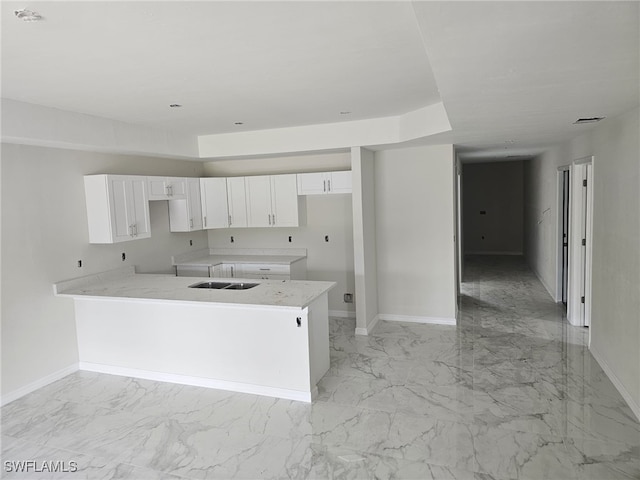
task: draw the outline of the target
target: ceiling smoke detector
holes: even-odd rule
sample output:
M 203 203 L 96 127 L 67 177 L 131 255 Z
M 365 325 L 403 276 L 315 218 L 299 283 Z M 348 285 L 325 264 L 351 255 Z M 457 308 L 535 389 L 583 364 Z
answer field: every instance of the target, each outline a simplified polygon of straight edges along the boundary
M 580 118 L 574 122 L 574 125 L 577 125 L 590 123 L 594 123 L 598 122 L 602 120 L 607 117 L 591 117 L 587 118 Z
M 40 21 L 44 18 L 37 12 L 26 9 L 20 9 L 14 11 L 15 16 L 20 19 L 26 22 L 31 22 Z

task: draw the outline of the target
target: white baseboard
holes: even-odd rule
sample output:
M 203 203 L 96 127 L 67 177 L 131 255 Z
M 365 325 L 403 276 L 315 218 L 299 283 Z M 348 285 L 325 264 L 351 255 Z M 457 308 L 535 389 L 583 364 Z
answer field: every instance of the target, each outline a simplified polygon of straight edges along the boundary
M 371 334 L 380 319 L 380 315 L 376 315 L 369 323 L 365 328 L 360 327 L 356 327 L 355 332 L 356 335 L 361 335 L 366 336 Z
M 391 321 L 406 322 L 426 324 L 453 325 L 457 325 L 456 318 L 442 317 L 433 317 L 413 316 L 390 314 L 379 314 L 378 316 L 380 320 Z
M 79 365 L 75 363 L 64 368 L 21 387 L 5 395 L 3 394 L 0 400 L 0 406 L 3 406 L 28 394 L 65 377 L 79 370 Z
M 335 310 L 329 310 L 329 313 L 328 311 L 330 317 L 342 318 L 355 319 L 357 314 L 353 311 Z
M 479 251 L 477 252 L 464 252 L 464 255 L 501 255 L 518 256 L 522 256 L 524 252 L 520 251 L 515 251 L 517 252 L 511 251 Z
M 317 388 L 315 385 L 311 392 L 307 392 L 295 390 L 221 380 L 207 378 L 164 373 L 109 365 L 98 364 L 87 362 L 80 362 L 79 367 L 83 370 L 101 373 L 172 383 L 245 393 L 286 399 L 310 403 L 317 395 Z
M 589 350 L 600 366 L 625 400 L 638 420 L 640 420 L 640 406 L 628 391 L 598 350 L 591 346 Z

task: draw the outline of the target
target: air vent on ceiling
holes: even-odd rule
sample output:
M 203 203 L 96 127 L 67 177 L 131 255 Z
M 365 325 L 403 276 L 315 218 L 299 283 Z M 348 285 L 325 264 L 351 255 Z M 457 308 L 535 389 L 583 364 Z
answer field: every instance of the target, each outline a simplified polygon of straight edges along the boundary
M 600 121 L 604 119 L 606 117 L 591 117 L 587 118 L 580 118 L 576 121 L 573 123 L 577 125 L 591 123 L 595 123 Z
M 15 16 L 20 19 L 26 22 L 34 22 L 43 20 L 43 17 L 37 12 L 31 10 L 25 9 L 20 9 L 14 11 Z

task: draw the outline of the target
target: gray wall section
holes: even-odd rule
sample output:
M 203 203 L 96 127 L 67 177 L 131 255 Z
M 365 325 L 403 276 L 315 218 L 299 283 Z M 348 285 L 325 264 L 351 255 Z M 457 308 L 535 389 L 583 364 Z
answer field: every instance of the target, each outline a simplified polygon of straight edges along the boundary
M 463 165 L 462 191 L 463 195 L 463 241 L 465 253 L 498 254 L 522 254 L 523 248 L 523 161 L 500 162 L 469 164 Z
M 526 174 L 527 192 L 526 225 L 526 257 L 530 266 L 552 294 L 556 293 L 558 234 L 558 167 L 570 164 L 575 160 L 593 155 L 593 196 L 592 305 L 589 349 L 640 419 L 640 323 L 637 318 L 640 307 L 640 217 L 640 111 L 637 107 L 631 111 L 618 117 L 607 119 L 574 140 L 553 147 L 527 165 Z

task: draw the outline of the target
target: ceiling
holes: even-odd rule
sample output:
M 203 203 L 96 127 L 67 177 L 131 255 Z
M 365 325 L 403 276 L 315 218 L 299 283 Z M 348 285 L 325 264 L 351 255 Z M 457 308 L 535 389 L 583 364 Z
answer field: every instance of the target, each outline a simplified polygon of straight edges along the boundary
M 149 127 L 197 135 L 221 134 L 398 116 L 442 101 L 453 129 L 449 132 L 420 139 L 413 143 L 455 143 L 467 160 L 535 155 L 553 144 L 574 137 L 593 125 L 572 125 L 578 117 L 616 116 L 639 104 L 639 2 L 364 2 L 245 2 L 241 1 L 51 2 L 2 2 L 2 97 Z M 12 12 L 25 7 L 42 14 L 42 22 L 22 22 Z

